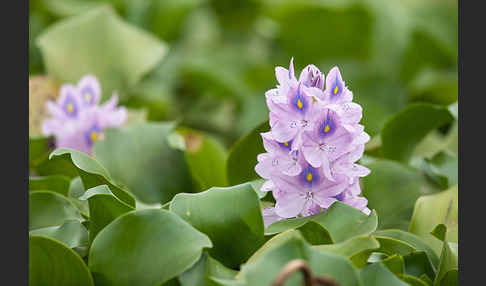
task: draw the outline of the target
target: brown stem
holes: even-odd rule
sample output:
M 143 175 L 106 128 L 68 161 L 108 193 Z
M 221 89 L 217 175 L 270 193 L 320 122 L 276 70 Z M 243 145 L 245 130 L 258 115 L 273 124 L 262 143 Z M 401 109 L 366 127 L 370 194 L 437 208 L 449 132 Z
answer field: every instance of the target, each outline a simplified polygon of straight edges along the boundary
M 339 286 L 339 284 L 330 278 L 318 276 L 314 277 L 310 268 L 304 260 L 300 259 L 296 259 L 291 261 L 285 265 L 279 273 L 278 273 L 271 286 L 283 286 L 285 282 L 294 272 L 299 271 L 303 272 L 304 278 L 305 286 Z

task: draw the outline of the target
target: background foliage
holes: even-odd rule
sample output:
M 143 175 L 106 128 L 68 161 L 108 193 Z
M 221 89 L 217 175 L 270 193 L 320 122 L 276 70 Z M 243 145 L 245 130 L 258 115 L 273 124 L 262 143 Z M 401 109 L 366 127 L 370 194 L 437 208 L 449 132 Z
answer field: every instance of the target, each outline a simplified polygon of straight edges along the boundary
M 30 2 L 29 21 L 29 225 L 29 285 L 268 285 L 286 262 L 297 257 L 306 260 L 315 274 L 331 276 L 343 285 L 457 285 L 458 126 L 457 121 L 457 1 L 315 0 L 240 0 L 34 0 Z M 257 154 L 264 151 L 259 133 L 268 130 L 268 114 L 263 93 L 276 85 L 274 71 L 275 65 L 286 66 L 292 56 L 297 70 L 312 62 L 325 73 L 337 64 L 356 101 L 364 107 L 362 123 L 372 138 L 361 161 L 373 172 L 361 180 L 363 192 L 374 212 L 368 217 L 345 205 L 336 204 L 327 212 L 308 219 L 285 220 L 264 229 L 259 208 L 272 203 L 273 198 L 258 191 L 261 182 L 253 170 Z M 40 124 L 46 116 L 45 100 L 57 98 L 59 84 L 76 81 L 86 73 L 94 73 L 102 84 L 104 101 L 116 90 L 123 104 L 129 108 L 129 119 L 121 129 L 105 131 L 105 139 L 96 143 L 93 157 L 68 149 L 53 150 L 52 138 L 41 137 Z M 285 285 L 299 285 L 300 277 L 296 275 Z

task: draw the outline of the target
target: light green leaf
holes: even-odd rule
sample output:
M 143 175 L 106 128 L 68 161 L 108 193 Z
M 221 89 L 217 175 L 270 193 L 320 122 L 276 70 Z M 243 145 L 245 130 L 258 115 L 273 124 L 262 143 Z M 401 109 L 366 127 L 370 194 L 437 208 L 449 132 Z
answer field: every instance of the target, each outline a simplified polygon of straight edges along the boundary
M 74 167 L 81 178 L 85 189 L 87 189 L 104 184 L 108 185 L 113 192 L 117 197 L 128 205 L 135 206 L 135 199 L 125 190 L 116 184 L 114 182 L 107 170 L 95 159 L 83 153 L 73 149 L 63 148 L 58 148 L 51 153 L 49 157 L 50 160 L 54 159 L 60 164 L 66 165 L 69 167 Z
M 452 122 L 454 118 L 447 107 L 424 103 L 410 104 L 403 110 L 396 114 L 387 121 L 381 133 L 383 155 L 387 158 L 407 164 L 417 144 L 431 131 L 448 123 Z
M 441 253 L 440 262 L 437 275 L 434 281 L 434 286 L 458 286 L 458 245 L 459 244 L 445 241 L 443 243 L 443 248 Z
M 171 200 L 176 193 L 192 191 L 191 177 L 182 151 L 171 148 L 168 144 L 167 138 L 175 126 L 175 123 L 164 123 L 146 122 L 132 125 L 117 129 L 107 129 L 104 133 L 104 140 L 97 141 L 94 146 L 94 155 L 110 172 L 114 180 L 128 187 L 138 200 L 147 204 L 158 203 L 162 204 Z M 143 171 L 143 175 L 137 171 Z
M 264 242 L 264 232 L 263 221 L 258 198 L 256 194 L 249 183 L 239 185 L 225 188 L 218 188 L 214 187 L 204 192 L 193 194 L 177 194 L 172 201 L 170 205 L 170 211 L 175 213 L 195 227 L 195 228 L 209 236 L 214 246 L 209 252 L 210 255 L 221 262 L 228 267 L 235 268 L 248 259 Z
M 458 186 L 456 185 L 445 191 L 435 194 L 421 197 L 417 200 L 411 221 L 409 231 L 421 237 L 433 248 L 437 255 L 439 255 L 442 248 L 442 243 L 434 237 L 431 233 L 439 223 L 447 226 L 446 241 L 451 242 L 458 242 Z
M 37 42 L 41 50 L 48 73 L 60 81 L 65 82 L 76 83 L 84 74 L 94 74 L 100 81 L 103 92 L 103 100 L 111 97 L 113 91 L 117 91 L 123 99 L 127 91 L 132 87 L 164 57 L 167 47 L 163 43 L 144 31 L 126 23 L 108 6 L 102 6 L 77 16 L 63 20 L 50 27 L 40 35 Z
M 265 229 L 265 234 L 270 235 L 282 232 L 289 229 L 298 229 L 308 241 L 314 244 L 335 243 L 344 241 L 354 236 L 360 235 L 369 234 L 375 231 L 378 224 L 376 212 L 373 211 L 369 216 L 359 210 L 340 202 L 334 202 L 326 211 L 316 215 L 302 218 L 294 218 L 278 221 L 272 224 Z
M 62 225 L 67 220 L 75 220 L 82 221 L 83 219 L 79 211 L 74 204 L 65 197 L 57 193 L 49 191 L 35 191 L 29 193 L 29 230 Z
M 87 286 L 94 286 L 93 279 L 89 270 L 80 256 L 64 244 L 48 237 L 33 235 L 29 235 L 29 285 L 60 285 Z
M 44 236 L 49 237 L 56 240 L 61 242 L 71 248 L 87 246 L 88 242 L 88 232 L 86 228 L 77 220 L 66 220 L 62 225 L 56 226 L 52 226 L 43 228 L 39 228 L 34 230 L 29 231 L 30 235 Z
M 35 177 L 29 177 L 29 191 L 46 190 L 55 192 L 60 194 L 64 196 L 68 196 L 68 193 L 70 185 L 70 178 L 62 175 L 51 175 L 53 176 Z
M 201 256 L 198 262 L 197 262 L 188 270 L 181 274 L 178 278 L 181 286 L 215 286 L 220 284 L 215 282 L 214 279 L 228 279 L 230 280 L 234 278 L 238 272 L 234 270 L 227 268 L 218 261 L 214 259 L 205 252 Z
M 132 211 L 117 218 L 100 232 L 92 243 L 89 255 L 89 266 L 97 286 L 113 285 L 120 286 L 137 284 L 142 285 L 159 285 L 179 275 L 191 267 L 200 258 L 203 248 L 212 247 L 212 243 L 206 235 L 198 231 L 176 215 L 168 211 L 157 209 L 150 209 L 139 211 Z
M 373 263 L 364 268 L 361 272 L 361 277 L 365 285 L 376 285 L 397 286 L 409 286 L 408 284 L 401 280 L 396 276 L 381 263 Z

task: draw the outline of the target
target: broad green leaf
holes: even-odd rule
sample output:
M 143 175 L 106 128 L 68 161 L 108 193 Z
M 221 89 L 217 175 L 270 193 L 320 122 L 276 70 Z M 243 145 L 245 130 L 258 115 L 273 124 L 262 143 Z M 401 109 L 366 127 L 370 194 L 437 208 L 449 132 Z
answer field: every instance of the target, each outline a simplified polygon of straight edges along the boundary
M 431 195 L 429 195 L 420 197 L 416 202 L 414 212 L 410 224 L 409 231 L 421 237 L 433 248 L 437 255 L 439 255 L 442 248 L 442 243 L 434 237 L 431 233 L 439 223 L 447 226 L 446 241 L 458 243 L 458 186 L 456 185 L 445 191 Z
M 318 245 L 312 247 L 315 249 L 321 251 L 342 255 L 350 259 L 356 267 L 361 267 L 365 266 L 368 259 L 373 251 L 378 249 L 380 245 L 376 239 L 372 236 L 366 235 L 356 236 L 342 242 L 334 244 Z
M 256 251 L 253 254 L 245 263 L 247 264 L 252 262 L 256 260 L 258 258 L 265 255 L 268 251 L 280 245 L 285 242 L 294 238 L 302 238 L 302 233 L 298 230 L 293 229 L 289 229 L 289 230 L 284 231 L 272 237 L 262 246 Z M 236 278 L 238 279 L 239 276 L 241 276 L 240 272 Z
M 302 259 L 307 261 L 312 271 L 313 275 L 325 276 L 330 277 L 338 282 L 340 286 L 362 285 L 358 276 L 357 269 L 353 267 L 350 261 L 341 255 L 317 251 L 311 248 L 303 239 L 295 237 L 269 250 L 250 263 L 244 264 L 241 269 L 241 280 L 243 280 L 243 285 L 249 285 L 266 286 L 270 285 L 276 276 L 287 263 L 295 259 Z M 289 279 L 285 285 L 302 285 L 301 275 L 296 273 Z
M 29 193 L 29 230 L 62 225 L 67 220 L 75 220 L 82 221 L 83 219 L 79 211 L 74 204 L 65 197 L 57 193 L 49 191 L 35 191 Z
M 46 190 L 55 192 L 60 194 L 64 196 L 68 196 L 69 189 L 70 185 L 70 180 L 68 177 L 61 175 L 51 175 L 53 176 L 35 177 L 29 177 L 29 191 Z
M 397 286 L 408 286 L 410 285 L 401 280 L 388 269 L 383 264 L 379 262 L 380 263 L 374 263 L 367 266 L 361 271 L 361 277 L 364 285 L 376 285 Z
M 431 284 L 429 284 L 428 280 L 424 279 L 418 278 L 417 277 L 405 274 L 401 274 L 403 275 L 399 275 L 399 278 L 407 283 L 411 286 L 431 286 Z
M 359 210 L 340 202 L 336 202 L 325 211 L 319 214 L 302 218 L 295 218 L 278 221 L 267 227 L 265 231 L 266 236 L 282 232 L 289 229 L 298 229 L 300 232 L 304 227 L 303 235 L 307 240 L 310 235 L 315 236 L 317 231 L 321 231 L 321 240 L 328 240 L 318 244 L 329 243 L 337 243 L 358 235 L 370 234 L 375 231 L 378 223 L 377 216 L 374 210 L 369 216 Z M 313 231 L 308 233 L 305 229 L 311 222 Z M 312 241 L 316 242 L 315 237 Z
M 103 92 L 103 99 L 109 98 L 116 89 L 122 98 L 126 96 L 126 92 L 131 88 L 162 59 L 166 52 L 167 48 L 164 43 L 142 30 L 126 23 L 108 6 L 103 6 L 98 8 L 90 10 L 83 14 L 62 20 L 50 27 L 40 35 L 37 41 L 41 51 L 46 68 L 49 74 L 53 76 L 61 82 L 68 82 L 75 83 L 84 75 L 89 73 L 97 76 L 100 81 Z
M 414 251 L 424 251 L 427 255 L 431 263 L 431 266 L 435 269 L 439 263 L 439 259 L 437 255 L 434 251 L 422 238 L 415 235 L 411 233 L 400 230 L 393 229 L 384 230 L 378 231 L 374 233 L 375 238 L 379 241 L 380 245 L 380 251 L 384 252 L 390 255 L 397 253 L 401 255 L 405 255 L 409 254 Z
M 363 194 L 368 200 L 368 208 L 375 209 L 380 216 L 379 227 L 381 229 L 394 227 L 395 228 L 408 229 L 408 223 L 413 211 L 414 204 L 421 194 L 430 192 L 426 179 L 423 174 L 412 168 L 393 161 L 380 159 L 365 165 L 372 171 L 369 175 L 361 179 L 363 190 Z
M 214 278 L 219 279 L 233 279 L 238 272 L 234 270 L 227 268 L 219 262 L 204 252 L 201 256 L 198 262 L 197 262 L 189 269 L 183 273 L 178 277 L 179 283 L 183 286 L 212 286 L 221 285 L 213 280 Z
M 189 169 L 193 177 L 199 185 L 200 190 L 205 190 L 211 187 L 223 187 L 227 186 L 226 164 L 227 152 L 222 144 L 207 134 L 202 133 L 191 129 L 183 129 L 177 132 L 184 136 L 185 146 L 185 157 L 189 167 Z
M 90 244 L 96 236 L 102 229 L 119 216 L 130 211 L 135 210 L 135 208 L 125 203 L 112 194 L 107 185 L 101 185 L 87 190 L 78 200 L 88 200 L 90 217 L 89 229 L 90 231 L 89 238 Z
M 428 259 L 427 254 L 423 251 L 415 251 L 407 255 L 403 256 L 405 263 L 405 270 L 406 274 L 420 278 L 426 275 L 429 279 L 433 279 L 435 276 L 435 270 L 431 266 Z
M 206 235 L 198 231 L 176 215 L 168 211 L 157 209 L 149 209 L 138 211 L 132 211 L 117 218 L 100 232 L 92 243 L 89 255 L 89 266 L 97 286 L 112 285 L 120 286 L 129 285 L 159 285 L 179 275 L 192 266 L 199 258 L 204 248 L 212 247 L 212 243 Z
M 88 245 L 88 232 L 86 228 L 77 220 L 66 220 L 62 225 L 56 226 L 52 226 L 43 228 L 39 228 L 34 230 L 29 231 L 29 235 L 44 236 L 49 237 L 58 241 L 62 242 L 70 248 L 80 247 Z
M 115 183 L 106 169 L 95 159 L 83 153 L 73 149 L 63 148 L 58 148 L 51 153 L 49 157 L 50 160 L 55 160 L 61 164 L 66 165 L 71 168 L 74 167 L 81 178 L 84 188 L 87 189 L 104 184 L 108 185 L 115 195 L 122 201 L 131 206 L 135 206 L 135 199 L 125 190 L 120 187 Z
M 204 192 L 193 194 L 177 194 L 172 201 L 170 205 L 170 210 L 178 215 L 200 231 L 206 234 L 210 238 L 213 243 L 213 248 L 208 251 L 210 255 L 228 267 L 235 268 L 248 259 L 264 242 L 264 232 L 263 221 L 258 198 L 256 194 L 249 183 L 239 185 L 225 188 L 218 188 L 214 187 Z
M 239 139 L 230 149 L 227 164 L 227 168 L 228 180 L 231 185 L 239 184 L 261 178 L 253 171 L 257 163 L 257 155 L 265 152 L 263 145 L 263 141 L 260 135 L 260 133 L 269 131 L 270 129 L 268 121 L 265 121 L 258 126 L 245 136 Z
M 104 140 L 97 141 L 94 146 L 94 155 L 110 172 L 114 180 L 128 187 L 132 194 L 140 201 L 147 204 L 158 203 L 162 204 L 170 201 L 175 194 L 181 192 L 192 192 L 191 178 L 185 160 L 183 151 L 171 148 L 168 143 L 167 138 L 174 127 L 175 123 L 159 123 L 151 122 L 135 124 L 117 129 L 109 129 L 104 132 Z
M 62 243 L 48 237 L 33 235 L 29 235 L 29 285 L 48 285 L 59 286 L 63 285 L 84 286 L 94 285 L 93 279 L 89 270 L 81 257 L 68 247 Z
M 390 271 L 397 276 L 402 275 L 405 271 L 405 266 L 403 257 L 397 254 L 396 254 L 389 256 L 381 261 L 380 263 L 381 263 Z
M 417 144 L 431 131 L 455 120 L 447 107 L 424 103 L 410 104 L 403 110 L 396 114 L 387 121 L 381 133 L 382 147 L 383 154 L 386 158 L 398 161 L 407 164 Z
M 265 192 L 261 191 L 261 187 L 262 187 L 265 181 L 264 179 L 257 179 L 249 182 L 253 188 L 254 190 L 257 194 L 259 198 L 259 199 L 263 199 L 268 193 L 269 192 Z
M 424 158 L 424 162 L 423 167 L 428 177 L 435 181 L 443 190 L 454 185 L 458 183 L 458 157 L 450 152 L 446 151 L 442 151 L 437 153 L 431 158 Z
M 410 92 L 411 101 L 419 101 L 437 104 L 446 105 L 456 102 L 458 97 L 458 76 L 456 71 L 445 72 L 436 70 L 424 69 L 417 76 L 410 84 L 409 88 Z

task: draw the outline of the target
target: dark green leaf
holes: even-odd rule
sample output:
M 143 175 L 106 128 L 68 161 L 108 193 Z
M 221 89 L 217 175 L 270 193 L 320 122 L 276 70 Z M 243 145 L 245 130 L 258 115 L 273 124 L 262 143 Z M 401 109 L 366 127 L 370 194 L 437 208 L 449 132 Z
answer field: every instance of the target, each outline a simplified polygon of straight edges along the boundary
M 129 285 L 159 285 L 179 275 L 192 266 L 199 258 L 204 248 L 213 246 L 208 237 L 195 229 L 186 222 L 173 213 L 159 209 L 149 209 L 140 211 L 132 211 L 117 218 L 100 232 L 91 245 L 89 256 L 89 266 L 97 286 L 112 285 L 120 286 Z
M 434 286 L 458 286 L 458 247 L 457 243 L 455 243 L 444 241 L 440 259 L 440 263 L 436 277 L 434 281 Z
M 124 213 L 134 210 L 135 208 L 128 205 L 113 195 L 107 185 L 101 185 L 87 190 L 78 200 L 88 200 L 90 217 L 90 221 L 89 228 L 90 232 L 89 237 L 89 242 L 91 243 L 99 232 L 112 221 Z
M 29 230 L 62 225 L 67 220 L 75 220 L 82 221 L 83 219 L 79 211 L 74 204 L 65 197 L 57 193 L 49 191 L 35 191 L 29 193 Z
M 118 129 L 109 129 L 104 132 L 104 140 L 97 141 L 93 148 L 95 156 L 110 172 L 116 181 L 127 186 L 137 199 L 144 203 L 150 204 L 155 203 L 165 203 L 171 200 L 176 193 L 192 191 L 191 177 L 185 160 L 183 151 L 171 148 L 168 143 L 168 136 L 176 125 L 172 123 L 157 123 L 152 122 L 135 124 Z M 143 170 L 143 175 L 133 170 Z
M 416 251 L 404 256 L 405 266 L 405 270 L 406 274 L 421 278 L 425 274 L 429 279 L 433 279 L 435 276 L 435 270 L 431 266 L 428 259 L 427 254 L 423 251 Z
M 36 235 L 29 235 L 29 285 L 60 285 L 87 286 L 94 285 L 93 279 L 89 270 L 80 256 L 62 243 L 50 238 Z
M 264 242 L 264 234 L 263 221 L 258 197 L 249 183 L 239 185 L 225 188 L 212 188 L 204 192 L 193 194 L 177 194 L 172 201 L 170 205 L 170 211 L 175 213 L 195 227 L 195 228 L 209 236 L 214 246 L 209 252 L 210 255 L 229 267 L 235 268 L 248 259 Z
M 52 191 L 60 194 L 64 196 L 68 196 L 68 193 L 70 185 L 70 178 L 62 175 L 51 175 L 53 176 L 37 177 L 29 177 L 29 191 L 43 190 Z
M 221 284 L 214 281 L 213 278 L 220 279 L 232 279 L 237 275 L 237 271 L 227 268 L 219 262 L 204 252 L 201 256 L 198 262 L 195 263 L 190 269 L 186 271 L 178 277 L 181 286 L 216 286 Z
M 270 129 L 268 121 L 265 121 L 258 126 L 245 136 L 239 139 L 230 149 L 227 164 L 227 168 L 228 180 L 231 185 L 239 184 L 261 178 L 253 171 L 257 163 L 257 155 L 265 152 L 263 145 L 263 141 L 260 135 L 260 133 L 269 131 Z
M 361 272 L 361 278 L 365 285 L 376 285 L 397 286 L 409 286 L 408 284 L 401 280 L 396 276 L 381 263 L 373 263 L 364 268 Z
M 416 146 L 430 131 L 453 121 L 454 119 L 447 107 L 423 103 L 411 104 L 388 120 L 383 129 L 381 134 L 383 155 L 387 158 L 399 161 L 407 164 Z

